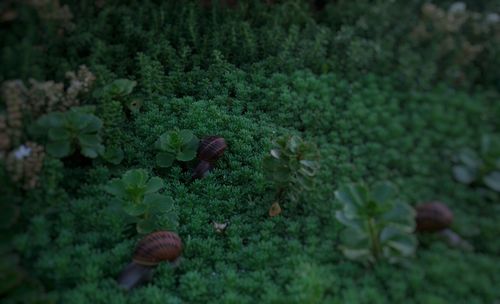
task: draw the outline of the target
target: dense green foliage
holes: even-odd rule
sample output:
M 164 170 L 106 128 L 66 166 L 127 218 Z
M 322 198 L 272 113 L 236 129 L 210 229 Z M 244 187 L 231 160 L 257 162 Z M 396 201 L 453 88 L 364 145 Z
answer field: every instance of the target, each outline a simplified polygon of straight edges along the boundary
M 41 117 L 37 120 L 32 129 L 34 133 L 47 134 L 47 139 L 46 150 L 52 156 L 59 158 L 65 157 L 74 153 L 76 149 L 75 146 L 79 147 L 79 151 L 84 157 L 95 158 L 104 152 L 104 147 L 101 143 L 101 138 L 99 133 L 102 127 L 102 122 L 99 118 L 92 114 L 86 113 L 82 110 L 75 108 L 63 113 L 59 112 L 52 112 Z
M 20 206 L 19 221 L 4 234 L 18 258 L 15 266 L 27 273 L 25 288 L 0 295 L 2 303 L 14 303 L 16 298 L 33 296 L 26 289 L 42 295 L 42 289 L 30 286 L 43 284 L 45 297 L 59 303 L 489 303 L 500 301 L 500 241 L 500 194 L 485 188 L 469 187 L 456 181 L 452 173 L 453 157 L 463 146 L 480 151 L 478 138 L 487 133 L 500 133 L 499 23 L 491 22 L 486 33 L 476 34 L 470 22 L 450 34 L 432 30 L 434 21 L 422 14 L 423 1 L 333 1 L 320 11 L 312 10 L 306 1 L 289 0 L 268 6 L 265 1 L 242 1 L 238 8 L 202 7 L 193 1 L 65 1 L 75 17 L 66 26 L 57 18 L 48 18 L 23 1 L 0 5 L 16 11 L 18 19 L 0 22 L 0 81 L 14 79 L 63 80 L 66 72 L 84 64 L 96 75 L 95 92 L 110 90 L 111 94 L 94 93 L 81 102 L 95 107 L 95 114 L 102 122 L 102 144 L 123 150 L 123 161 L 113 165 L 98 158 L 79 163 L 46 157 L 38 189 L 23 191 L 0 169 L 0 203 Z M 476 248 L 472 253 L 448 247 L 431 236 L 419 236 L 419 249 L 406 267 L 382 261 L 369 267 L 346 258 L 338 248 L 344 227 L 334 216 L 341 208 L 333 194 L 343 183 L 364 181 L 369 185 L 379 180 L 390 180 L 400 189 L 399 197 L 411 205 L 430 200 L 445 201 L 455 213 L 454 229 Z M 152 283 L 129 293 L 120 292 L 114 278 L 129 261 L 139 235 L 130 233 L 128 219 L 119 212 L 110 212 L 110 197 L 103 186 L 134 168 L 142 168 L 151 176 L 160 177 L 164 186 L 162 195 L 173 197 L 172 209 L 178 214 L 177 231 L 185 245 L 180 267 L 158 266 Z M 317 145 L 321 159 L 314 190 L 304 194 L 295 208 L 287 208 L 278 216 L 269 219 L 268 209 L 275 197 L 262 169 L 262 161 L 272 148 L 274 138 L 295 133 Z M 155 143 L 164 132 L 187 129 L 200 136 L 219 135 L 225 138 L 229 147 L 207 178 L 189 182 L 190 172 L 181 166 L 157 168 Z M 455 60 L 462 48 L 444 50 L 439 46 L 446 37 L 483 47 L 465 62 Z M 500 9 L 497 1 L 467 1 L 467 11 L 477 12 L 482 19 Z M 423 22 L 428 30 L 424 39 L 415 40 L 411 34 Z M 223 235 L 213 230 L 212 222 L 231 222 Z M 435 1 L 437 6 L 447 12 L 452 1 Z M 128 85 L 108 87 L 120 79 L 129 79 Z M 169 219 L 162 216 L 160 225 L 167 228 Z
M 346 257 L 355 260 L 359 260 L 372 263 L 386 258 L 390 263 L 402 262 L 404 258 L 414 255 L 417 243 L 416 239 L 413 234 L 415 227 L 415 211 L 408 205 L 396 199 L 397 191 L 393 185 L 387 182 L 381 182 L 374 185 L 371 189 L 364 185 L 353 184 L 340 187 L 335 193 L 336 198 L 342 206 L 342 210 L 336 213 L 336 219 L 347 227 L 341 234 L 342 243 L 340 247 Z
M 164 183 L 162 179 L 158 177 L 149 178 L 147 172 L 143 169 L 130 170 L 124 173 L 121 179 L 112 179 L 105 188 L 107 192 L 115 197 L 115 201 L 110 202 L 112 209 L 121 211 L 126 215 L 126 221 L 135 224 L 137 232 L 144 234 L 154 232 L 152 231 L 163 229 L 171 229 L 175 228 L 176 218 L 177 216 L 173 209 L 173 201 L 171 197 L 157 193 L 164 188 Z M 171 220 L 169 224 L 160 223 L 161 216 L 165 216 Z

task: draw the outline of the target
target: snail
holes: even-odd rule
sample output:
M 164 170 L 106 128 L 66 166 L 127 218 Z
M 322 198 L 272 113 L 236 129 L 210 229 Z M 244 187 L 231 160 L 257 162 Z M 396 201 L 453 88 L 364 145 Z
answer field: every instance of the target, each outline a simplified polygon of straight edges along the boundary
M 473 250 L 472 245 L 462 238 L 450 228 L 454 218 L 453 212 L 444 204 L 440 202 L 430 202 L 416 206 L 416 232 L 437 233 L 441 237 L 452 247 L 457 247 L 466 250 Z
M 227 147 L 227 144 L 224 138 L 217 136 L 210 136 L 201 140 L 199 147 L 198 146 L 197 156 L 200 161 L 199 162 L 193 171 L 192 179 L 202 178 L 206 176 L 209 171 L 213 169 L 215 161 L 216 161 L 222 156 L 224 152 Z
M 164 261 L 172 262 L 176 261 L 181 254 L 182 250 L 182 242 L 179 236 L 175 233 L 167 231 L 157 231 L 145 236 L 137 245 L 133 255 L 133 261 L 126 266 L 117 279 L 119 286 L 126 290 L 129 290 L 141 284 L 151 280 L 155 266 Z
M 454 217 L 452 212 L 445 204 L 438 202 L 429 202 L 417 206 L 416 209 L 417 213 L 416 218 L 416 227 L 417 231 L 422 232 L 435 232 L 443 230 L 449 228 L 452 222 Z

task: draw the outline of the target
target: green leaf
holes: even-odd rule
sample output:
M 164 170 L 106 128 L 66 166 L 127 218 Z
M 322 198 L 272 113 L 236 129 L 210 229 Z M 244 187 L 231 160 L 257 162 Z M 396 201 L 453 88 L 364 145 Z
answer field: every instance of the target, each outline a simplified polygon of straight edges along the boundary
M 392 183 L 388 182 L 380 182 L 376 184 L 375 184 L 372 189 L 372 198 L 378 203 L 384 203 L 391 199 L 391 198 L 395 196 L 396 192 L 396 188 L 395 187 Z
M 272 157 L 276 159 L 280 159 L 281 153 L 280 149 L 271 149 L 270 153 Z
M 385 221 L 391 224 L 396 225 L 399 229 L 409 233 L 413 232 L 415 227 L 415 212 L 413 208 L 407 204 L 399 202 L 399 203 L 395 204 L 393 208 L 385 213 L 382 217 Z
M 60 158 L 68 156 L 71 152 L 71 146 L 69 141 L 62 140 L 64 141 L 57 141 L 49 142 L 46 147 L 47 152 L 52 156 L 58 158 Z
M 146 195 L 144 199 L 144 203 L 148 206 L 148 211 L 149 209 L 152 214 L 154 214 L 162 212 L 166 212 L 172 209 L 173 207 L 173 202 L 172 198 L 166 195 L 164 195 L 156 193 L 152 193 L 147 195 Z
M 192 141 L 195 136 L 194 135 L 191 130 L 180 130 L 178 133 L 184 145 Z
M 116 79 L 112 84 L 111 91 L 110 93 L 114 95 L 123 96 L 129 95 L 133 90 L 137 84 L 136 81 L 134 81 L 127 79 Z
M 82 146 L 80 152 L 83 156 L 90 158 L 95 158 L 100 154 L 101 154 L 104 149 L 104 147 L 102 146 L 96 146 L 98 147 L 90 146 Z
M 148 179 L 148 174 L 146 170 L 142 169 L 133 169 L 128 171 L 123 175 L 122 180 L 126 188 L 133 187 L 145 187 L 147 179 Z
M 123 205 L 123 210 L 128 214 L 132 216 L 139 216 L 145 213 L 147 209 L 147 208 L 146 204 L 142 203 L 138 203 L 126 202 L 124 206 Z
M 463 149 L 459 154 L 459 158 L 462 163 L 468 168 L 473 170 L 478 169 L 481 165 L 481 161 L 477 155 L 473 150 L 469 149 Z
M 81 146 L 92 146 L 90 147 L 98 146 L 100 143 L 100 139 L 98 135 L 94 134 L 82 134 L 78 136 L 78 139 Z
M 101 129 L 103 124 L 101 120 L 95 116 L 93 115 L 88 115 L 87 120 L 88 118 L 88 120 L 85 126 L 82 130 L 83 132 L 88 133 L 93 133 L 97 132 Z
M 485 176 L 483 179 L 484 182 L 488 187 L 497 192 L 500 192 L 500 171 L 495 171 Z
M 180 161 L 189 161 L 195 158 L 197 153 L 196 154 L 196 150 L 188 150 L 186 151 L 182 151 L 178 153 L 177 154 L 176 159 Z
M 336 211 L 336 219 L 341 223 L 347 227 L 358 229 L 361 227 L 360 224 L 361 223 L 360 221 L 353 218 L 347 216 L 344 212 L 340 211 Z
M 146 189 L 145 193 L 147 194 L 157 192 L 164 188 L 164 183 L 162 179 L 158 177 L 152 177 L 148 182 L 146 185 Z
M 457 165 L 453 166 L 453 174 L 456 180 L 460 182 L 465 184 L 469 184 L 473 182 L 476 178 L 476 171 L 468 167 L 460 165 Z
M 349 259 L 353 260 L 357 260 L 368 259 L 371 255 L 370 251 L 367 249 L 355 249 L 349 248 L 342 246 L 340 246 L 340 248 L 344 255 Z
M 143 219 L 137 222 L 137 231 L 142 234 L 147 234 L 153 232 L 155 229 L 156 231 L 156 219 L 154 218 L 146 218 L 148 219 Z
M 71 136 L 70 132 L 67 130 L 61 127 L 57 127 L 55 128 L 51 128 L 48 133 L 48 138 L 52 141 L 69 141 Z
M 156 162 L 159 167 L 170 167 L 172 164 L 175 158 L 176 157 L 172 154 L 167 152 L 161 152 L 156 155 Z
M 104 190 L 110 194 L 115 196 L 119 198 L 126 198 L 127 194 L 126 189 L 123 183 L 120 179 L 112 179 L 104 188 Z
M 123 160 L 124 156 L 123 150 L 121 148 L 113 147 L 107 147 L 101 156 L 107 161 L 113 164 L 117 165 Z

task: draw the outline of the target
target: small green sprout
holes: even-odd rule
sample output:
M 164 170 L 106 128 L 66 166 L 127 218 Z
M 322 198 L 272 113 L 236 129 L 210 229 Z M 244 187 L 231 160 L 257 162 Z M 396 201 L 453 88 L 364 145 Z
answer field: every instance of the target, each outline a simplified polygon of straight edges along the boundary
M 164 227 L 160 227 L 160 218 L 165 216 L 171 220 L 170 224 L 175 225 L 176 214 L 174 210 L 174 204 L 172 198 L 166 195 L 158 193 L 165 187 L 161 178 L 157 177 L 149 178 L 147 171 L 143 169 L 135 169 L 125 172 L 121 178 L 111 180 L 105 188 L 107 192 L 115 197 L 113 205 L 117 206 L 128 215 L 130 221 L 136 224 L 137 233 L 145 234 Z
M 314 185 L 314 177 L 317 173 L 319 169 L 319 153 L 315 145 L 306 142 L 297 136 L 284 136 L 276 140 L 275 146 L 263 160 L 263 166 L 264 172 L 268 180 L 277 191 L 274 209 L 278 209 L 279 202 L 287 199 L 291 201 L 297 201 L 304 190 L 310 190 Z M 269 214 L 276 214 L 274 212 Z
M 155 144 L 155 146 L 159 151 L 156 157 L 156 162 L 159 167 L 170 167 L 175 159 L 176 160 L 186 162 L 194 159 L 196 156 L 199 143 L 199 139 L 189 130 L 182 130 L 178 131 L 172 131 L 166 132 L 159 137 Z
M 89 158 L 95 158 L 100 154 L 104 152 L 104 147 L 101 143 L 101 139 L 100 132 L 103 124 L 99 118 L 82 108 L 73 108 L 66 112 L 55 112 L 44 115 L 37 120 L 32 129 L 33 133 L 40 135 L 44 134 L 47 140 L 46 149 L 51 156 L 58 158 L 62 158 L 73 154 L 78 146 L 82 155 Z
M 397 191 L 394 185 L 388 182 L 376 183 L 370 190 L 364 185 L 358 184 L 344 185 L 335 192 L 335 197 L 343 208 L 335 213 L 337 220 L 347 227 L 341 234 L 342 244 L 340 248 L 346 257 L 350 259 L 373 263 L 383 259 L 387 260 L 391 263 L 403 262 L 405 258 L 413 255 L 416 249 L 417 241 L 413 233 L 415 226 L 415 211 L 407 204 L 396 199 Z
M 471 185 L 483 184 L 496 192 L 500 192 L 500 142 L 491 135 L 483 135 L 481 142 L 481 148 L 479 153 L 477 153 L 473 150 L 468 148 L 463 149 L 455 156 L 453 170 L 453 174 L 456 180 L 464 184 Z
M 110 163 L 117 165 L 118 164 L 122 161 L 124 157 L 124 153 L 122 149 L 118 147 L 106 147 L 104 152 L 101 154 L 102 158 Z
M 136 85 L 136 81 L 125 79 L 118 79 L 105 86 L 101 89 L 96 91 L 94 94 L 95 97 L 100 98 L 115 98 L 119 99 L 131 94 Z

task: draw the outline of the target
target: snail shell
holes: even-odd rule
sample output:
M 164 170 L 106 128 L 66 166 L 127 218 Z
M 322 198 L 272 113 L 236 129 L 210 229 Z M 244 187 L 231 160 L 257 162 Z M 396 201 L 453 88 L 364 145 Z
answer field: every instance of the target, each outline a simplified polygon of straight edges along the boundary
M 224 152 L 227 147 L 227 144 L 224 138 L 217 136 L 210 136 L 201 140 L 198 150 L 198 158 L 203 161 L 209 162 L 213 162 L 220 158 Z
M 163 261 L 174 261 L 179 257 L 182 251 L 182 242 L 179 236 L 175 233 L 167 231 L 157 231 L 146 236 L 138 243 L 133 256 L 133 261 L 138 264 L 145 266 L 154 266 Z
M 429 203 L 422 204 L 416 207 L 417 214 L 416 217 L 416 230 L 420 232 L 435 232 L 443 230 L 449 228 L 453 220 L 453 214 L 451 210 L 444 204 L 439 202 L 431 202 Z
M 194 179 L 204 178 L 209 172 L 209 171 L 213 169 L 213 165 L 209 162 L 205 161 L 201 160 L 203 161 L 200 161 L 193 171 L 191 178 Z

